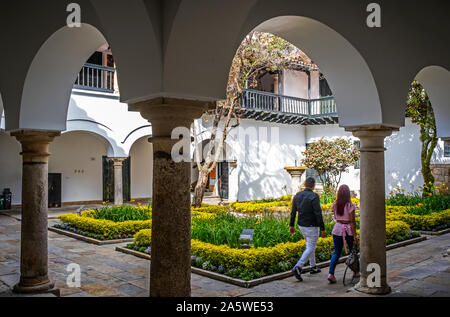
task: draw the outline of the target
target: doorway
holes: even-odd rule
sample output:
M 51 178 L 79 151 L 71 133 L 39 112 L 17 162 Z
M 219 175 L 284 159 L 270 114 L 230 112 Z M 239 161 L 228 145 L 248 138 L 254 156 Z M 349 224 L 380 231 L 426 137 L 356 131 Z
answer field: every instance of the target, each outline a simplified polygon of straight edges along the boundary
M 48 206 L 49 208 L 56 207 L 61 207 L 61 182 L 62 174 L 60 173 L 49 173 L 48 176 Z
M 102 162 L 103 192 L 103 201 L 108 202 L 114 202 L 114 169 L 113 162 L 108 156 L 102 156 Z M 123 201 L 128 203 L 131 199 L 131 161 L 129 156 L 127 159 L 123 161 L 122 169 Z

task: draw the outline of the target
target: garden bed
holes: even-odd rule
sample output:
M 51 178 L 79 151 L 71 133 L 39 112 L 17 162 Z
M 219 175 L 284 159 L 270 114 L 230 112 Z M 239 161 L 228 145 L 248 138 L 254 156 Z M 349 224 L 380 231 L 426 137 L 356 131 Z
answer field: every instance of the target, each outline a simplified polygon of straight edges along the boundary
M 106 207 L 99 209 L 86 210 L 76 214 L 64 214 L 57 217 L 61 222 L 48 229 L 89 243 L 93 243 L 98 245 L 120 243 L 126 241 L 133 241 L 135 234 L 141 230 L 151 228 L 152 223 L 151 216 L 151 206 L 141 207 L 129 206 L 126 205 L 117 207 Z
M 249 288 L 265 283 L 286 278 L 293 276 L 292 270 L 290 270 L 246 281 L 238 278 L 234 278 L 226 275 L 192 266 L 191 271 L 196 274 L 235 285 L 242 287 Z M 389 250 L 409 245 L 423 241 L 427 239 L 426 237 L 420 236 L 403 241 L 391 244 L 386 247 L 386 250 Z M 121 247 L 117 246 L 115 249 L 116 251 L 132 255 L 144 259 L 151 260 L 150 254 L 134 250 L 127 247 Z M 317 268 L 324 268 L 329 267 L 330 260 L 317 263 Z M 343 263 L 349 256 L 343 256 L 339 259 L 339 263 Z M 310 268 L 309 266 L 304 266 L 302 270 L 304 273 L 309 272 Z
M 86 210 L 79 213 L 64 214 L 57 217 L 61 222 L 48 229 L 51 231 L 62 234 L 90 243 L 99 245 L 120 243 L 133 241 L 136 234 L 143 230 L 150 230 L 152 225 L 152 208 L 148 206 L 139 207 L 124 205 L 123 206 L 107 207 L 96 209 Z M 207 218 L 214 214 L 227 212 L 227 207 L 219 206 L 202 205 L 202 207 L 196 208 L 192 208 L 192 217 Z
M 134 237 L 119 239 L 103 240 L 97 239 L 80 234 L 70 231 L 64 229 L 60 229 L 56 227 L 49 227 L 48 230 L 56 233 L 64 235 L 86 242 L 98 245 L 116 244 L 121 243 L 134 241 Z
M 280 279 L 294 266 L 306 246 L 306 242 L 298 231 L 293 235 L 289 235 L 289 223 L 290 217 L 277 217 L 269 215 L 250 216 L 246 215 L 237 216 L 229 213 L 218 213 L 205 216 L 192 218 L 192 229 L 191 254 L 193 255 L 192 266 L 197 273 L 226 280 L 242 286 L 249 285 L 248 281 L 259 280 L 263 281 L 272 280 L 272 275 Z M 388 221 L 386 227 L 387 244 L 418 238 L 419 234 L 411 231 L 410 227 L 402 221 Z M 144 258 L 150 259 L 151 230 L 142 230 L 135 235 L 135 240 L 126 246 L 126 252 L 135 255 L 139 254 Z M 333 244 L 331 233 L 334 222 L 328 222 L 325 226 L 328 237 L 319 239 L 316 251 L 316 261 L 322 265 L 326 266 L 333 252 Z M 243 229 L 255 229 L 252 242 L 254 247 L 244 249 L 239 240 L 240 235 Z M 116 250 L 124 252 L 124 248 L 120 247 Z

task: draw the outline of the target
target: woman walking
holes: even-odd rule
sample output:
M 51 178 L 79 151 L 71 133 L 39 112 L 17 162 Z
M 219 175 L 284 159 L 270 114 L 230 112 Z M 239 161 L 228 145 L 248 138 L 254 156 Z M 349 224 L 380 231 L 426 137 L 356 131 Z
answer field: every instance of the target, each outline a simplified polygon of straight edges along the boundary
M 347 185 L 341 185 L 338 190 L 336 202 L 333 203 L 332 208 L 336 222 L 332 231 L 334 246 L 334 253 L 331 259 L 330 263 L 328 279 L 329 283 L 336 283 L 336 279 L 334 275 L 336 266 L 342 253 L 342 249 L 345 248 L 347 254 L 352 249 L 353 245 L 357 245 L 358 241 L 357 240 L 355 214 L 356 206 L 351 201 L 350 190 Z M 353 276 L 355 277 L 359 277 L 359 272 Z

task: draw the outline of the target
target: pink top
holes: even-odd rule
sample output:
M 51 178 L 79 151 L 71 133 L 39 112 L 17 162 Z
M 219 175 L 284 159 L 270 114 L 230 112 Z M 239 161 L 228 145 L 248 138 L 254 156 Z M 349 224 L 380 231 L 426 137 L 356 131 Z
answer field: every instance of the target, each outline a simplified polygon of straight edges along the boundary
M 344 210 L 344 212 L 342 216 L 337 215 L 337 204 L 335 201 L 332 206 L 332 211 L 334 212 L 334 216 L 336 220 L 348 221 L 352 221 L 352 215 L 356 209 L 356 207 L 353 203 L 349 202 L 345 205 Z M 342 236 L 347 235 L 351 236 L 353 235 L 350 224 L 345 224 L 337 222 L 336 223 L 333 228 L 332 233 L 333 235 Z

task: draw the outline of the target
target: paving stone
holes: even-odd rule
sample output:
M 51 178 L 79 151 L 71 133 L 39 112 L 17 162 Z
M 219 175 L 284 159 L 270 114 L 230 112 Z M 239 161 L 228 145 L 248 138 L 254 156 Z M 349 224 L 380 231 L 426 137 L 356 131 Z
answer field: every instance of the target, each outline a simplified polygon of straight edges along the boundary
M 117 295 L 116 291 L 112 289 L 102 285 L 92 283 L 92 284 L 83 285 L 81 286 L 81 290 L 91 295 L 96 296 L 110 296 Z
M 120 272 L 116 272 L 110 273 L 110 276 L 112 276 L 119 279 L 124 281 L 128 281 L 139 280 L 144 278 L 144 276 L 140 275 L 133 274 L 126 271 L 122 271 Z
M 7 286 L 12 287 L 19 282 L 20 276 L 19 272 L 14 274 L 2 275 L 0 277 L 0 281 L 7 285 Z
M 148 278 L 141 278 L 143 279 L 134 280 L 129 282 L 129 283 L 146 290 L 148 291 L 149 289 L 150 282 Z M 191 289 L 192 289 L 201 288 L 197 286 L 192 286 Z
M 131 296 L 144 295 L 144 296 L 148 295 L 148 290 L 141 288 L 129 283 L 125 284 L 124 284 L 119 287 L 118 292 Z
M 426 268 L 416 268 L 402 273 L 396 276 L 401 277 L 415 279 L 422 279 L 431 275 L 436 272 L 435 270 Z

